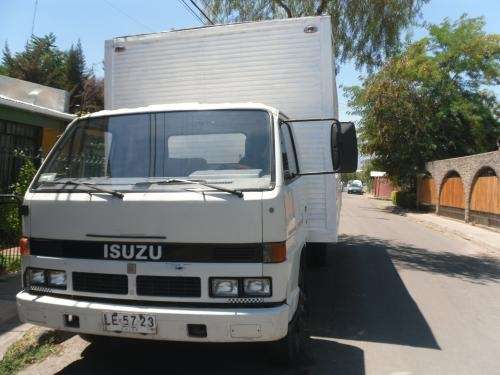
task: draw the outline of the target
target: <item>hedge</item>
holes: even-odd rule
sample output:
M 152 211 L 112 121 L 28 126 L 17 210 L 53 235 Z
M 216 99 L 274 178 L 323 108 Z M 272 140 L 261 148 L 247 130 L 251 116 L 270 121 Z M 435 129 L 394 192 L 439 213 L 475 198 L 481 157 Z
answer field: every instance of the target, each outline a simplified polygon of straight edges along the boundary
M 400 191 L 392 191 L 391 196 L 392 203 L 396 206 L 402 207 L 405 208 L 415 208 L 416 206 L 416 195 L 414 192 Z

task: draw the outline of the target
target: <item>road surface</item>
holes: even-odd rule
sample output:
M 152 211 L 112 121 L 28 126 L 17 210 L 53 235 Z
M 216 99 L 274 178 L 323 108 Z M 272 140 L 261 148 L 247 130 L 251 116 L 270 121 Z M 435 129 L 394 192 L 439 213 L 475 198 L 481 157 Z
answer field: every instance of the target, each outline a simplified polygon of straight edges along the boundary
M 360 196 L 344 195 L 341 223 L 341 242 L 329 250 L 327 267 L 308 273 L 311 337 L 308 342 L 309 358 L 301 365 L 288 370 L 272 367 L 264 360 L 265 348 L 258 345 L 216 345 L 137 342 L 106 345 L 88 345 L 77 336 L 69 340 L 63 353 L 29 369 L 25 373 L 104 374 L 129 374 L 155 372 L 178 374 L 387 374 L 399 375 L 420 374 L 500 374 L 500 251 L 488 250 L 453 234 L 441 232 L 384 207 L 385 203 Z

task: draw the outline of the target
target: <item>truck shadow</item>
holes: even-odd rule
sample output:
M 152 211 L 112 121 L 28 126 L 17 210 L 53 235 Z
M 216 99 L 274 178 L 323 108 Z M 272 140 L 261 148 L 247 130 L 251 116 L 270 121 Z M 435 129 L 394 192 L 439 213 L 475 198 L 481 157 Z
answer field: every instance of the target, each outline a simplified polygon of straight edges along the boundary
M 342 339 L 386 343 L 434 349 L 440 349 L 431 329 L 403 283 L 395 267 L 388 251 L 397 249 L 390 243 L 376 239 L 357 236 L 343 236 L 339 243 L 329 250 L 329 267 L 308 273 L 307 288 L 313 292 L 308 294 L 311 314 L 311 336 L 323 340 Z
M 360 375 L 364 374 L 364 359 L 362 350 L 353 346 L 331 342 L 309 341 L 309 349 L 314 352 L 313 357 L 294 367 L 286 368 L 271 364 L 266 359 L 267 354 L 265 345 L 253 344 L 204 344 L 182 343 L 164 343 L 129 341 L 105 345 L 91 344 L 82 352 L 82 358 L 72 363 L 59 372 L 59 374 L 107 374 L 114 373 L 125 374 L 164 373 L 179 374 L 279 374 L 329 374 L 334 373 Z
M 0 335 L 10 331 L 15 330 L 17 326 L 22 325 L 17 316 L 16 295 L 21 287 L 21 279 L 20 275 L 15 275 L 11 276 L 0 276 Z
M 378 342 L 440 350 L 431 329 L 398 274 L 392 261 L 401 262 L 404 254 L 406 267 L 415 262 L 415 267 L 423 267 L 426 263 L 410 249 L 373 238 L 346 236 L 334 247 L 329 250 L 327 267 L 308 271 L 306 276 L 308 295 L 310 326 L 310 338 L 308 342 L 309 359 L 293 368 L 272 367 L 267 360 L 266 346 L 253 344 L 217 344 L 161 343 L 138 341 L 122 341 L 110 344 L 93 344 L 86 347 L 82 354 L 82 358 L 72 363 L 62 370 L 63 374 L 114 373 L 126 374 L 165 371 L 182 374 L 256 374 L 350 374 L 361 375 L 365 373 L 364 351 L 352 343 L 358 341 Z

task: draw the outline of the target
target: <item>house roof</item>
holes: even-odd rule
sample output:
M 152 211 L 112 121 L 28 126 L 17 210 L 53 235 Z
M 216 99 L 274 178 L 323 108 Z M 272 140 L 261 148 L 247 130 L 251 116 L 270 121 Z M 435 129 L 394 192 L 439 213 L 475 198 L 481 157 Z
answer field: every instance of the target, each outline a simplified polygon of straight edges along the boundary
M 0 94 L 0 105 L 11 107 L 46 116 L 66 121 L 71 121 L 77 117 L 75 115 L 48 108 L 37 105 L 8 97 Z

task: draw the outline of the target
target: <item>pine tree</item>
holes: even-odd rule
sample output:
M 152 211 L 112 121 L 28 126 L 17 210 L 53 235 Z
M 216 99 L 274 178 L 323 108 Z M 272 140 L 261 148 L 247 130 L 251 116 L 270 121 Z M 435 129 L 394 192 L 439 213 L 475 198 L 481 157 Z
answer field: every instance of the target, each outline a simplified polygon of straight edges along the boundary
M 79 41 L 66 52 L 57 48 L 55 44 L 56 36 L 52 33 L 42 37 L 31 36 L 23 51 L 13 54 L 7 44 L 4 49 L 2 64 L 0 68 L 0 73 L 11 77 L 66 90 L 70 93 L 70 113 L 98 111 L 103 108 L 103 81 L 95 77 L 91 71 L 87 69 L 81 42 Z
M 74 46 L 73 44 L 67 53 L 64 68 L 64 74 L 65 88 L 70 94 L 70 111 L 74 113 L 80 110 L 82 102 L 82 95 L 84 87 L 84 84 L 88 76 L 86 72 L 86 64 L 80 40 Z
M 64 88 L 64 76 L 63 72 L 65 57 L 65 53 L 59 50 L 55 45 L 56 36 L 51 33 L 43 37 L 32 36 L 27 43 L 24 51 L 17 53 L 13 55 L 6 44 L 3 53 L 3 63 L 6 75 L 16 78 L 58 88 Z

